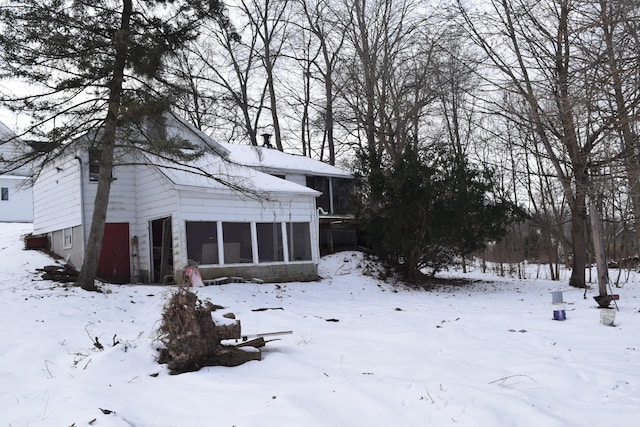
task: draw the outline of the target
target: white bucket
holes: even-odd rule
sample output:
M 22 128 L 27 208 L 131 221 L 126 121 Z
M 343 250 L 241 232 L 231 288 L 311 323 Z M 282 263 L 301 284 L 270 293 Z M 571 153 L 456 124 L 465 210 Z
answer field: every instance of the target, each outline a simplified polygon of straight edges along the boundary
M 564 302 L 563 299 L 563 291 L 553 291 L 552 293 L 551 291 L 552 297 L 552 304 L 560 304 Z
M 615 309 L 607 308 L 602 308 L 604 309 L 600 309 L 600 320 L 602 325 L 607 326 L 614 326 L 615 319 L 616 315 L 616 311 Z

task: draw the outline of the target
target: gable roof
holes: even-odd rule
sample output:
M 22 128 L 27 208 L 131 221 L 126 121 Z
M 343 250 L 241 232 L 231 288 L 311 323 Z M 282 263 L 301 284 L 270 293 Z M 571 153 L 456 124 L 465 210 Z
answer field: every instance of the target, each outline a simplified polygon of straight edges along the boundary
M 259 146 L 219 143 L 223 147 L 229 152 L 229 159 L 234 162 L 243 165 L 256 168 L 268 173 L 280 174 L 284 173 L 321 176 L 344 178 L 352 178 L 352 174 L 347 171 L 320 161 L 304 156 L 287 153 L 274 149 Z
M 170 161 L 155 158 L 153 162 L 168 179 L 177 186 L 185 188 L 203 188 L 220 190 L 231 189 L 249 193 L 283 193 L 300 195 L 319 196 L 320 192 L 304 186 L 272 176 L 254 168 L 252 164 L 237 161 L 232 152 L 230 144 L 221 144 L 205 134 L 177 114 L 169 113 L 166 117 L 166 131 L 168 137 L 178 137 L 198 146 L 204 146 L 208 148 L 207 153 L 186 165 L 178 165 Z

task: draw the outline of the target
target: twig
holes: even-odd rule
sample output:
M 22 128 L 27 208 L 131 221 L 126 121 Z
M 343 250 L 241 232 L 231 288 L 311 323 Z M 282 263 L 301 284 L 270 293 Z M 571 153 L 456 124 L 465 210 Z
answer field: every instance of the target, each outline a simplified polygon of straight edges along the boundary
M 49 373 L 49 376 L 52 380 L 53 376 L 49 368 L 48 363 L 54 363 L 48 360 L 45 360 L 44 363 L 48 373 Z
M 425 388 L 426 394 L 430 400 L 432 404 L 435 404 L 435 401 L 431 395 L 428 389 L 425 384 Z
M 489 382 L 489 384 L 492 384 L 503 381 L 503 384 L 506 380 L 517 377 L 525 377 L 529 379 L 534 382 L 537 382 L 529 376 L 528 375 L 520 374 L 516 374 L 518 375 L 513 375 L 504 377 L 493 381 Z
M 47 410 L 48 409 L 49 395 L 47 392 L 47 396 L 44 409 L 43 412 L 41 420 L 42 422 L 45 419 Z

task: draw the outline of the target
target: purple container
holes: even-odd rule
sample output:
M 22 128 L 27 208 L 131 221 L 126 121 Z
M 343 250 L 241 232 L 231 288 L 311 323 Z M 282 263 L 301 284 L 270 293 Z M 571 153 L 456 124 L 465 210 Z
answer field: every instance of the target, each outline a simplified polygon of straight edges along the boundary
M 563 321 L 566 320 L 566 312 L 563 308 L 562 310 L 554 310 L 553 313 L 553 320 Z

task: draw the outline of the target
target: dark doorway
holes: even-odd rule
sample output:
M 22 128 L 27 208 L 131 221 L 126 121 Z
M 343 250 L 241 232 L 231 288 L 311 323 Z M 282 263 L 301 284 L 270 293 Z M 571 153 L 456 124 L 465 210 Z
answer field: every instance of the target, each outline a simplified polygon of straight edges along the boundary
M 157 283 L 170 283 L 174 282 L 172 236 L 172 232 L 171 217 L 167 217 L 151 221 L 150 226 L 151 244 L 152 282 Z
M 97 277 L 105 281 L 122 284 L 130 282 L 130 263 L 129 240 L 129 223 L 105 223 L 104 235 L 98 264 Z

